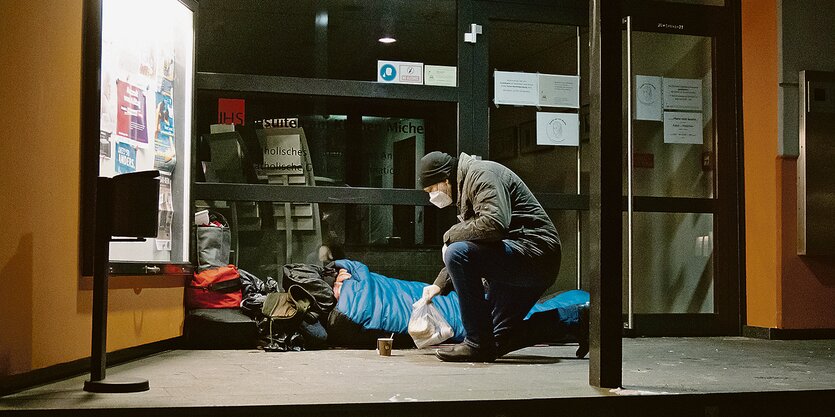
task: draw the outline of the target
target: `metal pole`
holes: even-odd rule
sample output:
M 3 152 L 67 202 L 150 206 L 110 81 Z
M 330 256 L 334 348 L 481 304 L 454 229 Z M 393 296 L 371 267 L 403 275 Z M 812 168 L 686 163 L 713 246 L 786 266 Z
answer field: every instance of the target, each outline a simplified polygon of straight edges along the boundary
M 91 365 L 91 381 L 102 381 L 106 376 L 106 335 L 107 331 L 106 324 L 107 320 L 109 263 L 109 251 L 111 223 L 110 211 L 112 197 L 111 182 L 110 178 L 98 177 L 97 184 L 95 216 L 96 220 L 95 235 L 93 290 L 92 332 Z
M 622 251 L 623 247 L 622 214 L 622 186 L 623 182 L 622 139 L 623 108 L 622 103 L 622 30 L 620 0 L 590 0 L 590 111 L 591 129 L 589 149 L 590 162 L 597 164 L 597 169 L 590 169 L 590 227 L 589 236 L 598 236 L 591 242 L 589 281 L 591 299 L 590 320 L 589 382 L 593 387 L 618 388 L 622 382 Z
M 93 288 L 92 332 L 91 355 L 91 378 L 84 383 L 84 390 L 88 392 L 107 393 L 124 393 L 146 391 L 150 389 L 148 380 L 135 378 L 124 380 L 106 380 L 106 347 L 108 296 L 109 262 L 109 247 L 112 236 L 113 218 L 113 179 L 104 177 L 98 177 L 96 188 L 96 216 Z
M 576 289 L 582 289 L 582 259 L 581 255 L 582 247 L 582 211 L 577 209 L 576 214 L 576 263 L 577 267 L 576 280 Z M 581 166 L 581 145 L 577 147 L 576 158 L 576 191 L 578 195 L 582 193 L 581 178 L 582 173 Z M 580 28 L 576 27 L 576 32 L 577 48 L 576 46 L 577 62 L 576 76 L 581 78 L 581 37 Z M 580 106 L 582 109 L 582 102 Z M 580 128 L 582 129 L 582 124 Z
M 627 36 L 627 57 L 627 95 L 627 130 L 627 218 L 627 293 L 628 291 L 627 306 L 627 325 L 630 330 L 634 328 L 633 295 L 633 215 L 634 211 L 633 200 L 634 137 L 633 122 L 633 86 L 632 81 L 633 77 L 632 66 L 632 20 L 631 16 L 626 16 Z

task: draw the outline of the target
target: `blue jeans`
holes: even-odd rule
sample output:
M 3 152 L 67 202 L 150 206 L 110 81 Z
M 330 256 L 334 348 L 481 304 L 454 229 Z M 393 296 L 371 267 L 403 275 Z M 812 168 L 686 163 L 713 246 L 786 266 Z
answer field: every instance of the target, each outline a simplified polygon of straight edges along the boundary
M 466 333 L 464 342 L 474 348 L 503 352 L 522 329 L 524 317 L 556 278 L 560 263 L 560 251 L 540 257 L 532 257 L 521 254 L 505 241 L 487 243 L 467 241 L 451 243 L 444 254 L 444 262 L 459 298 L 462 322 Z M 481 278 L 487 281 L 487 290 Z

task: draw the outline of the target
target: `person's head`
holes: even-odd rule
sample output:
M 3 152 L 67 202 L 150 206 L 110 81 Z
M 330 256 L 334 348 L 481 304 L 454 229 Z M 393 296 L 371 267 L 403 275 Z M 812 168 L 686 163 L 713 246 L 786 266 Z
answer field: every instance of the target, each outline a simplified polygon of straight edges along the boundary
M 453 178 L 456 167 L 456 159 L 448 154 L 438 151 L 433 151 L 424 156 L 421 160 L 421 172 L 420 179 L 423 190 L 430 194 L 430 201 L 438 207 L 443 208 L 453 203 L 453 187 L 451 179 Z

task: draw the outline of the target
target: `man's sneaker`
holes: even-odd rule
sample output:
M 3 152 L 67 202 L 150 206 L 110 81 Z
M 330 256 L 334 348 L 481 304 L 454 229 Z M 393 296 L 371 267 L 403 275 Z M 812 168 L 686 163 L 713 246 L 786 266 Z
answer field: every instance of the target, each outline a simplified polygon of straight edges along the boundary
M 487 351 L 474 348 L 463 342 L 448 348 L 443 348 L 436 350 L 435 355 L 441 360 L 447 362 L 494 362 L 496 358 L 496 355 L 494 351 Z

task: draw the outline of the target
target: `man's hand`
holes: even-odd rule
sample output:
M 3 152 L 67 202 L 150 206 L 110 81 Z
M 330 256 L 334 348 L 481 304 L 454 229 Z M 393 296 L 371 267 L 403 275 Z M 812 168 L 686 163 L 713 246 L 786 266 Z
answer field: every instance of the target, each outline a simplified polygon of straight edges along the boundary
M 422 299 L 424 299 L 427 304 L 436 296 L 441 293 L 441 288 L 434 284 L 426 286 L 423 290 Z

